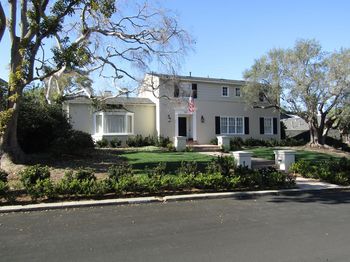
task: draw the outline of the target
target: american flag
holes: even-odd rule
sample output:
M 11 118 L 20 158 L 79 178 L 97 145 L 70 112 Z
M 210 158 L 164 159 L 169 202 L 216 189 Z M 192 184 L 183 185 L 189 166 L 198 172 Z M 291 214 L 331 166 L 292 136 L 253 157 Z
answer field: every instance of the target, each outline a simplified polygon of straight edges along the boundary
M 193 97 L 191 97 L 193 96 L 189 97 L 188 106 L 188 111 L 192 113 L 195 112 L 195 105 Z

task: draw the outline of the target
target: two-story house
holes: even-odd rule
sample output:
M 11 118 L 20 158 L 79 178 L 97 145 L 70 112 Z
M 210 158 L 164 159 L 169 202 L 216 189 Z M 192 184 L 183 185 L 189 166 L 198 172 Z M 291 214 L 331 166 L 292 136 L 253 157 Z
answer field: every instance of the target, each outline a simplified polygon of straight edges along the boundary
M 154 102 L 156 109 L 156 131 L 158 135 L 171 137 L 178 136 L 184 136 L 200 144 L 207 144 L 214 138 L 219 135 L 225 135 L 235 137 L 265 139 L 280 139 L 279 112 L 273 108 L 265 109 L 253 108 L 245 103 L 242 96 L 242 89 L 245 83 L 244 81 L 200 77 L 184 76 L 177 76 L 157 74 L 147 74 L 140 89 L 139 97 L 147 98 Z
M 253 108 L 245 103 L 242 96 L 242 88 L 244 88 L 244 81 L 186 76 L 176 76 L 160 74 L 146 74 L 140 87 L 138 97 L 121 97 L 106 99 L 107 109 L 99 111 L 93 107 L 90 100 L 86 98 L 77 98 L 66 101 L 65 108 L 69 115 L 73 128 L 90 133 L 95 140 L 117 137 L 123 141 L 129 136 L 140 134 L 144 136 L 153 135 L 168 137 L 172 139 L 176 136 L 183 136 L 200 144 L 206 144 L 219 135 L 225 135 L 235 137 L 265 139 L 280 139 L 279 112 L 273 109 L 263 109 Z

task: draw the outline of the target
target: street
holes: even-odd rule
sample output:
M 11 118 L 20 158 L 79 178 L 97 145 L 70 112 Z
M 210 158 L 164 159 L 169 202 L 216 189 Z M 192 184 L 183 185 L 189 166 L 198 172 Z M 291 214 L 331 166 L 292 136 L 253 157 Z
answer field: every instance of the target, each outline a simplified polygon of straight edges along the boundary
M 344 192 L 324 192 L 304 193 L 241 199 L 219 199 L 120 206 L 112 206 L 43 211 L 20 213 L 0 214 L 0 261 L 157 261 L 257 261 L 261 262 L 276 261 L 350 261 L 350 191 Z

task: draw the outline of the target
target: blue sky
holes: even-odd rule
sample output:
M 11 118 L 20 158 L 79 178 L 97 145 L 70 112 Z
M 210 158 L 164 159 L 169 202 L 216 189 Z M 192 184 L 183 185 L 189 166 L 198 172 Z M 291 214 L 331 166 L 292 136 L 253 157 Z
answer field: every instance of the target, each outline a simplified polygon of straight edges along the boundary
M 208 0 L 197 1 L 193 0 L 160 0 L 159 3 L 164 7 L 174 10 L 178 15 L 181 26 L 188 30 L 196 40 L 195 51 L 186 57 L 179 73 L 186 75 L 191 71 L 193 76 L 207 76 L 221 78 L 242 79 L 242 73 L 254 63 L 254 59 L 258 58 L 272 48 L 277 47 L 285 48 L 292 47 L 297 39 L 306 38 L 314 38 L 319 40 L 325 51 L 332 51 L 344 47 L 350 47 L 350 22 L 349 17 L 350 1 L 331 0 L 306 0 L 302 1 L 296 0 L 285 1 L 269 0 L 260 1 Z M 7 39 L 0 44 L 0 77 L 7 79 L 8 50 L 6 46 L 8 43 Z

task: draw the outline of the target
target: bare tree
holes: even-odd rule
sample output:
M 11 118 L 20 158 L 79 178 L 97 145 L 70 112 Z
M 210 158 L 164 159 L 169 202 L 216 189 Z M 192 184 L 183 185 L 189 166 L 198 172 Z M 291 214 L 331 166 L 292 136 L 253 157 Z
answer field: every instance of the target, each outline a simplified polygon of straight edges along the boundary
M 35 81 L 47 80 L 49 99 L 52 89 L 61 90 L 58 86 L 59 79 L 64 73 L 73 71 L 82 72 L 86 75 L 95 73 L 104 78 L 112 78 L 116 81 L 125 77 L 132 79 L 137 79 L 130 68 L 140 68 L 147 71 L 150 65 L 157 63 L 165 67 L 173 65 L 179 57 L 183 56 L 191 45 L 192 41 L 188 33 L 179 27 L 175 16 L 168 12 L 146 3 L 140 5 L 139 2 L 106 0 L 58 0 L 54 1 L 42 0 L 9 0 L 8 4 L 9 8 L 7 22 L 10 39 L 10 71 L 8 83 L 8 98 L 7 109 L 1 112 L 1 147 L 4 153 L 2 160 L 11 157 L 18 160 L 24 159 L 24 155 L 17 142 L 17 118 L 23 89 Z M 5 14 L 0 4 L 0 37 Z M 46 46 L 53 46 L 50 51 Z
M 249 103 L 256 107 L 266 108 L 267 107 L 274 107 L 279 109 L 282 106 L 288 110 L 294 112 L 308 123 L 310 130 L 310 145 L 324 145 L 326 137 L 330 129 L 336 126 L 337 120 L 344 108 L 344 102 L 348 93 L 350 82 L 350 50 L 343 49 L 338 52 L 328 53 L 323 52 L 319 43 L 314 40 L 303 40 L 297 41 L 294 48 L 285 50 L 281 49 L 276 49 L 272 50 L 266 55 L 255 61 L 254 65 L 244 73 L 246 81 L 245 96 Z M 332 113 L 337 111 L 337 115 Z

